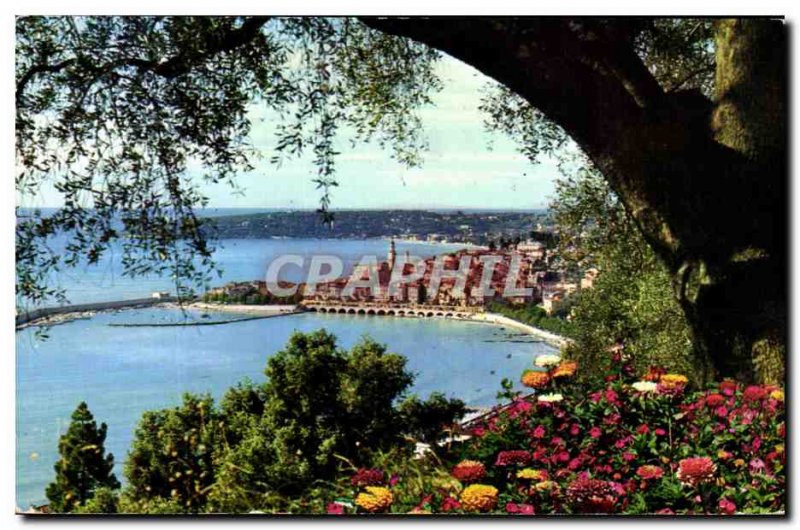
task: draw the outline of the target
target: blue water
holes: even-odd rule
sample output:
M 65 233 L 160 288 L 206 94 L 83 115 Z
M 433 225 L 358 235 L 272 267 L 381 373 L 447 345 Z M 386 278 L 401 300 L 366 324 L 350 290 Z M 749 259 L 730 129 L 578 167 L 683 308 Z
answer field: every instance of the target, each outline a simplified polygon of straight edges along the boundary
M 108 313 L 51 327 L 48 340 L 38 340 L 30 328 L 16 333 L 16 362 L 17 400 L 16 501 L 21 508 L 45 502 L 44 489 L 53 478 L 59 436 L 66 431 L 71 413 L 80 401 L 86 401 L 98 421 L 108 423 L 107 449 L 116 456 L 116 475 L 123 480 L 122 468 L 135 426 L 143 411 L 179 404 L 182 392 L 209 392 L 218 399 L 226 389 L 246 377 L 260 383 L 267 358 L 283 347 L 293 330 L 310 331 L 325 328 L 337 336 L 342 347 L 351 347 L 364 333 L 389 346 L 389 350 L 407 356 L 409 368 L 418 375 L 412 390 L 424 397 L 436 390 L 465 400 L 470 405 L 493 405 L 502 377 L 516 379 L 538 354 L 553 351 L 542 343 L 502 342 L 514 331 L 486 324 L 432 319 L 305 314 L 211 326 L 183 327 L 110 327 L 108 323 L 170 322 L 186 318 L 204 320 L 196 313 L 185 314 L 176 309 L 146 309 Z M 268 262 L 282 252 L 309 256 L 313 253 L 337 255 L 352 266 L 363 254 L 386 255 L 387 241 L 267 240 L 225 240 L 216 257 L 226 271 L 220 282 L 261 278 Z M 122 278 L 118 261 L 107 259 L 98 266 L 61 273 L 58 278 L 73 303 L 145 297 L 155 290 L 170 290 L 170 280 L 155 278 Z M 399 243 L 397 251 L 426 256 L 452 251 L 461 246 Z M 212 319 L 237 318 L 232 314 L 212 313 Z
M 503 377 L 517 378 L 537 354 L 553 351 L 542 343 L 488 342 L 501 339 L 513 331 L 486 324 L 434 319 L 305 314 L 203 327 L 109 327 L 108 323 L 176 320 L 181 317 L 176 309 L 149 309 L 105 314 L 52 327 L 49 340 L 38 341 L 30 328 L 17 333 L 17 505 L 22 507 L 45 502 L 44 489 L 53 476 L 53 466 L 57 458 L 58 439 L 68 426 L 70 414 L 81 400 L 85 400 L 97 419 L 109 425 L 106 448 L 116 456 L 116 475 L 122 479 L 122 464 L 131 442 L 133 429 L 143 411 L 178 404 L 183 391 L 210 392 L 218 399 L 229 386 L 246 377 L 261 383 L 266 359 L 283 347 L 293 330 L 308 331 L 324 328 L 337 335 L 341 346 L 350 347 L 365 333 L 408 358 L 408 367 L 418 375 L 412 390 L 425 397 L 434 389 L 465 400 L 469 405 L 492 405 Z
M 304 239 L 274 240 L 230 239 L 220 241 L 214 260 L 223 268 L 223 276 L 214 282 L 221 285 L 229 281 L 264 279 L 267 267 L 274 258 L 282 254 L 295 254 L 305 257 L 306 271 L 311 255 L 315 253 L 340 257 L 346 265 L 351 267 L 365 255 L 374 255 L 382 259 L 386 258 L 389 242 L 377 239 L 365 240 L 326 240 Z M 97 265 L 83 265 L 53 273 L 54 284 L 66 290 L 69 302 L 74 304 L 146 297 L 155 291 L 175 291 L 175 284 L 168 278 L 153 276 L 131 278 L 124 276 L 119 253 L 110 253 L 105 255 Z M 413 256 L 425 257 L 449 252 L 465 247 L 458 244 L 407 243 L 401 241 L 396 244 L 398 256 L 408 251 Z M 299 281 L 303 279 L 303 271 L 292 265 L 281 269 L 280 279 Z M 53 301 L 43 305 L 58 305 Z M 352 269 L 346 267 L 346 273 Z

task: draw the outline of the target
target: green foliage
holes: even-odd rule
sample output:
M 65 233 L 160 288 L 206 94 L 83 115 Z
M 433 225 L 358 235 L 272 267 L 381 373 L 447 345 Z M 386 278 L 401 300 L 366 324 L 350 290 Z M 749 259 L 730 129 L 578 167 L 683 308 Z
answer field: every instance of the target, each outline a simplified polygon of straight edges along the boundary
M 600 273 L 592 288 L 581 290 L 571 310 L 574 345 L 570 346 L 569 355 L 589 367 L 596 367 L 606 356 L 606 348 L 622 340 L 637 369 L 642 370 L 651 365 L 657 365 L 701 379 L 707 371 L 702 361 L 694 356 L 690 330 L 682 309 L 675 298 L 669 273 L 642 237 L 634 223 L 609 187 L 596 171 L 581 170 L 557 182 L 557 198 L 552 206 L 556 222 L 561 231 L 560 254 L 567 261 L 581 268 L 598 267 Z M 600 370 L 589 369 L 582 372 L 584 377 L 596 376 Z
M 174 408 L 145 412 L 134 433 L 135 438 L 125 466 L 125 475 L 128 481 L 127 490 L 138 500 L 160 498 L 174 501 L 189 511 L 195 511 L 205 504 L 209 488 L 214 481 L 213 451 L 218 438 L 220 418 L 214 410 L 213 401 L 209 395 L 199 396 L 184 394 L 182 404 Z
M 409 396 L 399 405 L 400 424 L 403 425 L 405 434 L 417 440 L 428 443 L 435 443 L 445 427 L 452 427 L 454 419 L 462 418 L 466 412 L 465 403 L 456 399 L 447 399 L 442 393 L 434 392 L 424 402 L 415 395 Z
M 93 497 L 87 501 L 84 505 L 77 508 L 73 513 L 82 514 L 114 514 L 119 512 L 119 502 L 117 492 L 107 487 L 100 487 L 95 492 Z
M 385 347 L 365 337 L 348 352 L 338 347 L 334 336 L 322 330 L 310 334 L 294 333 L 285 348 L 267 360 L 267 382 L 259 385 L 247 380 L 228 390 L 217 408 L 208 397 L 185 396 L 181 407 L 146 413 L 139 424 L 126 467 L 128 482 L 126 508 L 144 514 L 163 508 L 151 501 L 168 502 L 184 511 L 240 512 L 255 509 L 287 509 L 292 500 L 332 479 L 344 461 L 366 466 L 377 452 L 407 446 L 405 435 L 433 440 L 441 429 L 464 415 L 464 403 L 434 393 L 426 402 L 414 397 L 401 401 L 413 380 L 403 356 L 387 352 Z
M 107 429 L 106 424 L 102 423 L 99 428 L 85 402 L 81 402 L 72 415 L 70 425 L 66 433 L 59 439 L 59 450 L 60 458 L 54 467 L 56 474 L 55 481 L 49 485 L 46 490 L 50 511 L 57 513 L 71 512 L 84 507 L 96 495 L 102 495 L 89 509 L 96 507 L 108 507 L 108 490 L 119 488 L 119 483 L 112 471 L 114 463 L 113 454 L 105 455 L 104 445 Z

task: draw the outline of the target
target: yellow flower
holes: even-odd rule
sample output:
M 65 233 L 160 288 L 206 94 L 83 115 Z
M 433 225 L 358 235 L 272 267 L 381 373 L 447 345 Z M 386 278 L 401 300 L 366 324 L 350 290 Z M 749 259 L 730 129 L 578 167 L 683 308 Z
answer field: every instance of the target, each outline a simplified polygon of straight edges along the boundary
M 466 511 L 471 511 L 486 512 L 491 510 L 496 506 L 497 502 L 498 490 L 493 486 L 478 484 L 474 484 L 465 488 L 462 492 L 460 498 L 462 505 Z
M 740 467 L 744 465 L 745 463 L 746 462 L 742 459 L 737 459 L 733 461 L 733 463 L 736 467 Z
M 517 479 L 534 480 L 539 481 L 547 479 L 547 473 L 543 471 L 530 468 L 524 468 L 526 469 L 519 470 L 516 475 Z
M 365 493 L 359 493 L 355 500 L 356 505 L 372 513 L 386 511 L 391 505 L 393 501 L 393 495 L 386 487 L 368 486 Z
M 569 377 L 573 376 L 576 372 L 579 364 L 575 361 L 569 360 L 564 360 L 553 370 L 552 375 L 553 378 Z
M 559 488 L 556 482 L 549 480 L 546 480 L 539 482 L 534 486 L 535 490 L 540 492 L 545 491 L 549 491 L 554 490 Z
M 780 444 L 775 446 L 775 452 L 779 454 L 783 453 L 784 451 L 784 445 Z
M 770 397 L 780 402 L 784 402 L 785 396 L 783 391 L 781 390 L 775 390 L 770 393 Z
M 660 381 L 663 387 L 671 389 L 685 386 L 688 382 L 688 378 L 686 376 L 679 374 L 666 374 L 661 376 Z

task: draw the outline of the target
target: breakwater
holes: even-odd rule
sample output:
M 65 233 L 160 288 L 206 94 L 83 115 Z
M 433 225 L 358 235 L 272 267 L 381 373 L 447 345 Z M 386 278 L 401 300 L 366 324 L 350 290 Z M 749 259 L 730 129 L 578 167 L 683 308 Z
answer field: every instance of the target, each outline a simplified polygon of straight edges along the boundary
M 111 310 L 144 307 L 148 307 L 169 302 L 174 302 L 179 301 L 177 297 L 151 297 L 146 298 L 79 304 L 39 308 L 28 311 L 24 310 L 17 313 L 16 318 L 16 327 L 18 328 L 42 319 L 49 319 L 60 315 L 73 314 L 88 313 Z
M 270 318 L 294 314 L 297 312 L 282 312 L 272 314 L 248 316 L 230 319 L 214 321 L 196 321 L 182 322 L 160 323 L 109 323 L 108 326 L 113 327 L 174 327 L 197 326 L 209 326 L 227 324 Z

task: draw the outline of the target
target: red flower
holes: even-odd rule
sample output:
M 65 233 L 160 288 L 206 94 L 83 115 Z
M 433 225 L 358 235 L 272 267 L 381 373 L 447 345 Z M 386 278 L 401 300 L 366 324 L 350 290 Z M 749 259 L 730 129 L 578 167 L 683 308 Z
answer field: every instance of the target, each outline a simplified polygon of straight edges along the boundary
M 330 502 L 332 503 L 328 503 L 326 510 L 328 514 L 336 515 L 340 515 L 344 514 L 344 505 L 334 502 Z
M 498 455 L 495 465 L 499 466 L 520 465 L 527 464 L 530 460 L 531 456 L 529 452 L 524 450 L 510 450 L 508 451 L 501 451 Z
M 637 469 L 637 475 L 645 480 L 652 480 L 661 478 L 663 475 L 663 471 L 660 467 L 653 465 L 643 465 Z
M 455 498 L 449 496 L 444 498 L 442 502 L 441 509 L 442 512 L 448 512 L 460 509 L 462 504 Z
M 716 467 L 711 458 L 707 457 L 691 457 L 679 461 L 679 468 L 677 474 L 677 478 L 682 482 L 690 485 L 695 486 L 701 483 L 707 482 L 713 479 Z
M 723 380 L 719 385 L 720 390 L 724 395 L 729 396 L 733 396 L 737 389 L 738 385 L 735 381 L 727 380 Z
M 762 387 L 757 385 L 753 385 L 746 388 L 743 393 L 743 400 L 750 402 L 757 402 L 763 400 L 769 393 Z
M 720 513 L 727 515 L 733 515 L 736 510 L 736 505 L 732 501 L 723 498 L 719 501 L 719 505 Z
M 451 472 L 451 475 L 458 480 L 462 482 L 476 482 L 483 478 L 486 474 L 485 467 L 481 462 L 469 460 L 464 460 L 456 465 Z
M 375 486 L 383 484 L 384 478 L 384 472 L 377 469 L 372 469 L 360 468 L 353 476 L 351 480 L 352 484 L 359 487 L 368 486 Z
M 649 425 L 643 424 L 638 427 L 637 426 L 636 432 L 639 434 L 648 434 L 650 430 L 648 426 Z
M 713 409 L 723 405 L 726 401 L 725 397 L 720 394 L 716 393 L 712 393 L 707 396 L 705 400 L 706 406 Z

